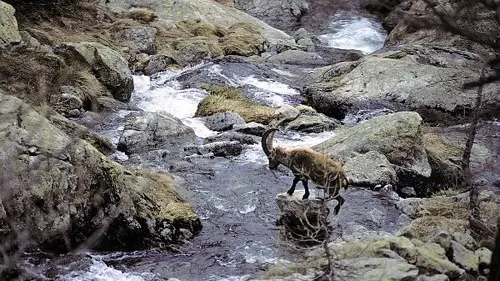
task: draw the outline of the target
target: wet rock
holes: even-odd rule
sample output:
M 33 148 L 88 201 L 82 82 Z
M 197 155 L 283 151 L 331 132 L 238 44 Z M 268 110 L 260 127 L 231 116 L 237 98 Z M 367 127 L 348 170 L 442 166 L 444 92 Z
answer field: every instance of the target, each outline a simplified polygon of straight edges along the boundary
M 254 136 L 241 133 L 237 132 L 227 131 L 219 134 L 215 136 L 208 137 L 204 140 L 209 143 L 211 142 L 226 141 L 237 141 L 242 144 L 256 144 L 260 142 L 260 139 Z
M 340 270 L 335 270 L 335 276 L 340 278 L 343 280 L 362 280 L 367 281 L 390 280 L 404 280 L 414 278 L 418 275 L 419 271 L 415 265 L 410 264 L 403 259 L 395 258 L 354 258 L 350 259 L 338 260 L 335 264 L 339 266 Z
M 32 245 L 46 252 L 66 252 L 83 245 L 87 248 L 114 251 L 130 251 L 156 247 L 163 247 L 186 238 L 185 234 L 193 235 L 201 231 L 201 222 L 191 207 L 178 196 L 172 180 L 169 176 L 143 170 L 131 170 L 111 161 L 90 144 L 75 135 L 70 136 L 53 125 L 43 116 L 17 98 L 0 93 L 0 165 L 8 177 L 1 178 L 4 184 L 0 187 L 2 195 L 2 203 L 6 210 L 10 210 L 8 220 L 16 222 L 16 229 L 4 229 L 3 238 L 14 246 L 18 238 L 19 231 L 28 235 L 23 238 L 23 247 Z M 4 226 L 5 218 L 0 218 L 0 224 Z M 32 147 L 36 148 L 35 153 L 29 152 Z
M 283 226 L 286 237 L 303 242 L 314 242 L 315 239 L 320 239 L 325 236 L 324 225 L 324 221 L 326 218 L 328 210 L 327 211 L 326 206 L 321 199 L 314 199 L 302 200 L 303 195 L 305 194 L 305 190 L 296 190 L 292 196 L 287 193 L 281 193 L 276 196 L 276 202 L 280 211 L 280 215 L 278 220 L 279 224 Z
M 467 249 L 456 241 L 451 241 L 452 257 L 452 261 L 457 264 L 468 272 L 477 272 L 479 263 L 478 257 L 475 254 L 475 253 Z
M 263 125 L 255 122 L 249 122 L 251 123 L 239 124 L 235 124 L 233 127 L 234 130 L 241 133 L 248 134 L 256 136 L 262 136 L 265 130 L 266 130 L 266 126 Z
M 350 159 L 370 151 L 376 151 L 384 155 L 394 168 L 397 174 L 400 183 L 412 182 L 414 177 L 428 179 L 431 174 L 431 169 L 423 143 L 421 129 L 422 118 L 415 112 L 400 112 L 371 119 L 361 124 L 339 130 L 335 136 L 328 140 L 313 147 L 313 148 L 326 152 L 334 159 L 338 159 L 346 162 Z
M 391 240 L 391 249 L 395 251 L 410 263 L 416 265 L 419 269 L 431 274 L 445 274 L 451 278 L 455 278 L 461 275 L 463 271 L 456 265 L 448 260 L 442 247 L 435 243 L 424 243 L 416 239 L 412 240 L 405 237 L 400 236 Z
M 217 131 L 224 131 L 231 130 L 234 125 L 240 124 L 245 124 L 245 120 L 241 116 L 236 113 L 229 111 L 225 111 L 227 112 L 222 112 L 214 114 L 205 118 L 205 124 L 209 129 Z
M 299 50 L 287 50 L 280 53 L 273 55 L 266 59 L 266 62 L 278 64 L 289 64 L 294 65 L 309 66 L 309 67 L 313 66 L 317 67 L 318 66 L 325 66 L 329 64 L 323 57 L 316 53 L 312 53 Z
M 156 113 L 146 112 L 132 117 L 125 125 L 124 130 L 118 142 L 118 149 L 128 154 L 142 152 L 153 149 L 178 147 L 182 147 L 194 143 L 196 136 L 192 128 L 185 125 L 178 119 L 168 113 Z
M 237 156 L 241 154 L 243 148 L 241 143 L 237 141 L 217 141 L 219 142 L 214 142 L 198 146 L 190 146 L 183 149 L 187 152 L 192 153 L 196 153 L 200 155 L 206 155 L 210 154 L 214 156 L 223 157 L 233 156 Z
M 129 41 L 131 45 L 133 50 L 140 53 L 145 53 L 149 55 L 154 55 L 156 52 L 156 45 L 155 45 L 157 30 L 156 28 L 145 26 L 138 26 L 125 30 L 122 35 L 125 40 Z
M 361 154 L 349 159 L 345 162 L 344 169 L 349 179 L 353 185 L 364 186 L 369 186 L 373 187 L 379 184 L 381 185 L 397 183 L 397 176 L 395 170 L 392 168 L 391 164 L 383 154 L 375 151 L 370 151 L 364 154 Z
M 341 72 L 331 72 L 317 82 L 306 87 L 305 92 L 307 103 L 319 111 L 335 118 L 342 119 L 349 113 L 353 113 L 360 109 L 380 109 L 387 108 L 393 110 L 415 110 L 422 114 L 424 118 L 434 122 L 453 121 L 453 114 L 460 112 L 467 108 L 473 108 L 476 93 L 473 89 L 465 90 L 461 87 L 465 83 L 478 79 L 480 71 L 477 55 L 456 53 L 456 58 L 451 59 L 449 53 L 454 54 L 454 50 L 418 50 L 408 50 L 406 56 L 396 58 L 392 57 L 393 52 L 370 55 L 357 62 L 353 67 Z M 495 89 L 491 84 L 484 88 L 486 110 L 497 110 L 499 106 L 498 102 L 493 98 Z M 423 58 L 433 57 L 432 53 L 438 62 L 422 62 Z
M 292 130 L 299 131 L 307 133 L 318 133 L 326 131 L 330 131 L 340 126 L 340 122 L 323 114 L 315 112 L 308 112 L 306 111 L 290 122 L 286 126 L 286 130 Z
M 93 70 L 97 78 L 112 94 L 114 98 L 120 101 L 128 101 L 134 88 L 132 75 L 127 62 L 119 53 L 101 44 L 94 42 L 81 42 L 79 43 L 64 43 L 57 46 L 55 52 L 64 56 L 69 59 L 76 57 L 79 57 L 85 61 Z
M 126 110 L 141 111 L 141 109 L 131 104 L 125 103 L 117 100 L 110 97 L 104 96 L 100 96 L 95 100 L 95 104 L 92 106 L 96 107 L 92 110 L 110 112 L 116 112 L 120 110 Z
M 2 48 L 12 44 L 16 44 L 20 43 L 22 39 L 18 29 L 17 21 L 14 15 L 15 14 L 15 10 L 11 5 L 4 2 L 0 1 L 0 48 Z
M 176 63 L 174 59 L 169 55 L 161 54 L 157 54 L 150 57 L 146 67 L 144 69 L 144 73 L 147 75 L 152 75 L 165 70 L 169 67 L 168 66 Z

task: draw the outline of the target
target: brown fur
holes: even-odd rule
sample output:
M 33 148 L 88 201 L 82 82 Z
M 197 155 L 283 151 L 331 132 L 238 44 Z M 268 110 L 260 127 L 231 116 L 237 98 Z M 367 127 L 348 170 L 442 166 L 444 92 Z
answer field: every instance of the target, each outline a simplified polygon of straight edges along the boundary
M 317 188 L 324 189 L 327 195 L 326 199 L 336 199 L 339 203 L 333 211 L 337 214 L 345 200 L 338 194 L 342 187 L 346 188 L 348 184 L 347 178 L 343 169 L 342 164 L 334 161 L 328 156 L 308 148 L 289 148 L 279 147 L 273 148 L 272 143 L 274 133 L 277 129 L 273 128 L 268 130 L 263 134 L 262 141 L 262 146 L 269 160 L 269 169 L 276 169 L 280 164 L 290 169 L 294 175 L 294 179 L 291 187 L 287 193 L 293 195 L 297 183 L 301 180 L 305 189 L 305 193 L 303 199 L 309 198 L 308 179 L 319 185 Z

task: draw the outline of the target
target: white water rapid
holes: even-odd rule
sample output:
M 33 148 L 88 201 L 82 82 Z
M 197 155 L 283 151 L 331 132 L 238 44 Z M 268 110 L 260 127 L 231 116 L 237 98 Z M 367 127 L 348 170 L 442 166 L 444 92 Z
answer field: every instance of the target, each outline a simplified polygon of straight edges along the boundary
M 327 33 L 319 36 L 319 39 L 324 43 L 331 47 L 337 48 L 358 50 L 366 54 L 372 53 L 382 47 L 386 38 L 386 35 L 380 23 L 371 19 L 344 13 L 338 13 L 333 16 Z

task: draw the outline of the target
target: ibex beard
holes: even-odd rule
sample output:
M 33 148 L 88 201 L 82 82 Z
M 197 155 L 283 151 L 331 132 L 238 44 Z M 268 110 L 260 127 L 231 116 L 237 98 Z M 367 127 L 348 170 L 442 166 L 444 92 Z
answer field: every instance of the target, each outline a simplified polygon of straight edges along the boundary
M 310 180 L 318 185 L 316 188 L 323 189 L 326 194 L 325 199 L 328 200 L 336 199 L 338 203 L 334 210 L 335 215 L 338 213 L 345 200 L 340 196 L 339 191 L 343 188 L 347 188 L 348 182 L 346 175 L 343 169 L 342 164 L 333 160 L 327 155 L 317 152 L 310 148 L 295 148 L 273 147 L 273 142 L 274 134 L 277 128 L 272 128 L 265 131 L 262 137 L 262 147 L 269 161 L 269 169 L 276 170 L 280 164 L 290 169 L 294 176 L 291 188 L 286 192 L 291 196 L 294 192 L 297 184 L 300 180 L 305 188 L 305 193 L 302 199 L 308 199 L 310 194 L 308 186 L 308 180 Z

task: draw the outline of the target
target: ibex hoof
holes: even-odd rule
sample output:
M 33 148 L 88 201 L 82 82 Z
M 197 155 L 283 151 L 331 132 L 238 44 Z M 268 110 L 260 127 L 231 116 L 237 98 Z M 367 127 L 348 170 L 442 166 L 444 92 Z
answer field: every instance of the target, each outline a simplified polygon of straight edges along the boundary
M 307 200 L 309 196 L 310 195 L 304 195 L 302 198 L 302 200 Z
M 293 192 L 289 192 L 288 190 L 287 194 L 291 196 L 293 195 Z

